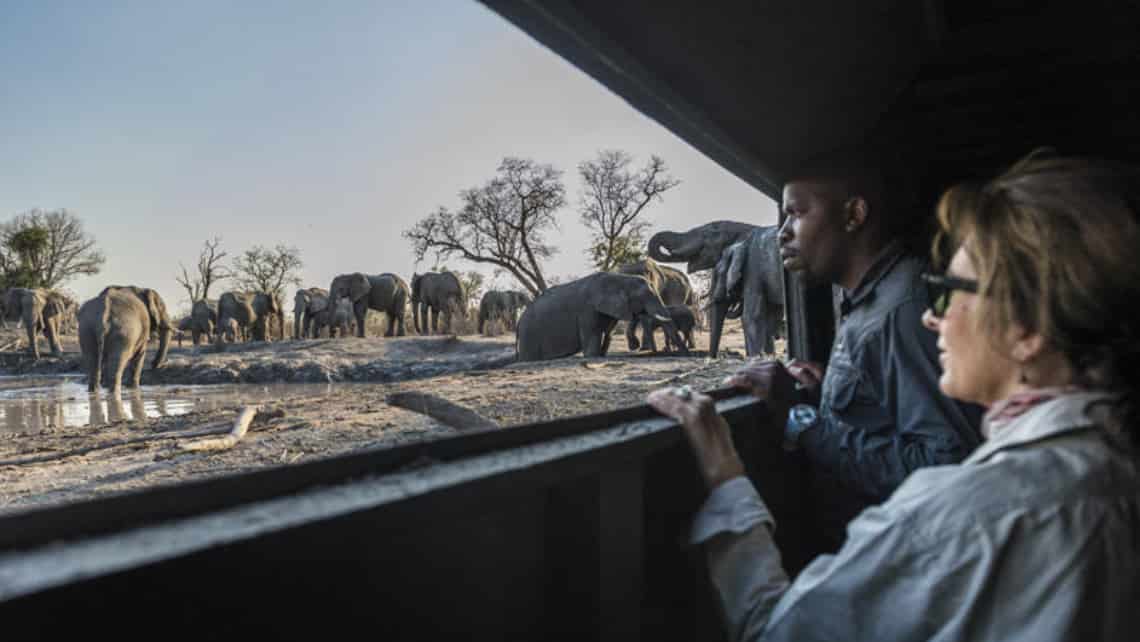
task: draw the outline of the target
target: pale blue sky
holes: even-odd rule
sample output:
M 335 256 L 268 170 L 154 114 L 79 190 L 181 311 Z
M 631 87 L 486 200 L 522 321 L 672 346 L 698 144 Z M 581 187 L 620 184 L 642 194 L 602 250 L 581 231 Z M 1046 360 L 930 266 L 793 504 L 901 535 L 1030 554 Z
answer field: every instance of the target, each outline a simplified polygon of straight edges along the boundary
M 578 221 L 576 164 L 605 148 L 625 149 L 640 163 L 655 152 L 683 182 L 646 213 L 654 229 L 681 229 L 720 218 L 770 225 L 776 218 L 775 204 L 474 0 L 219 2 L 0 0 L 0 219 L 34 208 L 67 208 L 80 216 L 109 258 L 102 274 L 66 284 L 84 300 L 111 282 L 156 287 L 175 311 L 187 306 L 185 294 L 174 280 L 180 260 L 191 267 L 204 238 L 220 234 L 232 255 L 254 244 L 286 243 L 302 249 L 305 285 L 327 286 L 336 273 L 393 271 L 409 277 L 417 266 L 401 231 L 440 206 L 457 207 L 459 191 L 485 182 L 505 155 L 528 157 L 564 170 L 570 205 L 560 213 L 561 231 L 552 236 L 562 251 L 546 265 L 547 276 L 582 275 L 590 271 L 583 252 L 589 235 Z M 453 258 L 452 269 L 475 268 Z

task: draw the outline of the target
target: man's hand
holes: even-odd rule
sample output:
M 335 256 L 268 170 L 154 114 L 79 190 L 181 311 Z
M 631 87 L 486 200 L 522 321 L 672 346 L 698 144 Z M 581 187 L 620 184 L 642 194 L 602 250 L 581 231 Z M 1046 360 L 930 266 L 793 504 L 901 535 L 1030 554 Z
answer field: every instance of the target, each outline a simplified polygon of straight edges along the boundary
M 824 375 L 825 366 L 816 362 L 804 361 L 793 359 L 787 363 L 786 368 L 789 374 L 796 379 L 804 393 L 802 401 L 818 405 L 820 398 L 820 389 Z
M 724 383 L 751 392 L 754 396 L 766 400 L 770 412 L 781 422 L 786 421 L 789 408 L 800 400 L 796 384 L 813 383 L 817 386 L 818 379 L 814 375 L 820 371 L 808 362 L 798 362 L 798 367 L 794 374 L 780 362 L 772 360 L 753 360 L 740 370 L 725 379 Z
M 685 386 L 680 388 L 667 388 L 654 391 L 648 395 L 647 401 L 655 410 L 681 423 L 698 463 L 699 469 L 710 490 L 730 479 L 744 474 L 744 467 L 734 446 L 728 424 L 716 411 L 712 397 L 690 390 Z

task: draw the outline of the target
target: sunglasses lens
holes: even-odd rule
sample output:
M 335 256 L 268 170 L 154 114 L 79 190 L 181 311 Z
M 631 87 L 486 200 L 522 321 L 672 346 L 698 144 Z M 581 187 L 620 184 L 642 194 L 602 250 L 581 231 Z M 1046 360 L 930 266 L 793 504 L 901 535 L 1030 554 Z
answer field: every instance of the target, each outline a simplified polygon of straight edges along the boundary
M 941 318 L 945 313 L 948 306 L 949 292 L 939 287 L 939 292 L 931 308 L 934 315 Z

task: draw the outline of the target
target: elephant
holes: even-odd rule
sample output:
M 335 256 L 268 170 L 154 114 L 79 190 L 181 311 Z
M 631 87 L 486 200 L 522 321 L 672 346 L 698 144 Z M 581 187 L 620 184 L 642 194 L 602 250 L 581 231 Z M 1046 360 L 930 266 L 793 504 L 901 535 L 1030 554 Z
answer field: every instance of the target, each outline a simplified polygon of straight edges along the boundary
M 662 231 L 653 235 L 648 242 L 648 253 L 651 258 L 659 262 L 668 263 L 688 262 L 686 270 L 689 274 L 713 268 L 719 260 L 724 249 L 748 236 L 758 226 L 730 221 L 716 221 L 695 227 L 685 232 Z
M 352 301 L 347 297 L 341 297 L 334 306 L 327 308 L 330 314 L 329 325 L 329 336 L 333 337 L 337 336 L 337 331 L 343 337 L 350 336 L 350 328 L 355 325 L 354 318 L 354 306 Z
M 411 283 L 411 296 L 414 326 L 418 334 L 429 335 L 428 322 L 429 310 L 431 315 L 430 333 L 437 333 L 439 314 L 444 314 L 444 333 L 450 333 L 453 314 L 458 311 L 461 317 L 465 317 L 466 313 L 464 303 L 465 299 L 462 285 L 456 275 L 450 272 L 430 272 L 422 274 L 414 274 Z M 421 315 L 424 319 L 421 325 Z
M 619 320 L 630 322 L 642 315 L 648 315 L 664 323 L 665 332 L 672 335 L 678 345 L 683 344 L 658 293 L 645 278 L 608 272 L 599 272 L 546 290 L 527 307 L 519 321 L 516 339 L 516 350 L 519 361 L 534 361 L 561 358 L 581 352 L 588 357 L 605 355 L 609 347 L 611 331 Z
M 366 275 L 360 272 L 338 275 L 332 282 L 329 289 L 330 301 L 335 301 L 347 296 L 352 302 L 356 326 L 356 337 L 365 337 L 365 315 L 370 308 L 387 314 L 388 324 L 384 337 L 405 336 L 405 313 L 410 294 L 408 284 L 396 274 L 386 273 L 375 275 Z
M 218 301 L 217 318 L 219 327 L 229 332 L 230 320 L 233 319 L 246 340 L 266 341 L 270 339 L 269 332 L 271 318 L 278 321 L 279 338 L 283 338 L 284 319 L 283 307 L 277 295 L 265 292 L 236 292 L 230 291 L 222 294 Z M 236 332 L 230 332 L 230 333 L 236 341 Z M 219 335 L 217 341 L 222 342 Z
M 132 368 L 127 387 L 139 387 L 147 344 L 153 331 L 159 335 L 159 344 L 151 368 L 160 368 L 166 357 L 173 331 L 164 302 L 155 290 L 130 286 L 109 286 L 94 298 L 84 303 L 78 312 L 79 339 L 89 391 L 95 391 L 104 379 L 104 371 L 108 375 L 109 387 L 114 395 L 120 392 L 124 370 Z
M 714 269 L 710 307 L 712 315 L 710 326 L 710 356 L 716 357 L 725 319 L 741 316 L 745 337 L 746 355 L 774 352 L 774 338 L 779 332 L 784 310 L 784 293 L 782 267 L 779 253 L 778 230 L 776 226 L 757 227 L 749 236 L 726 249 Z
M 295 295 L 293 312 L 294 316 L 293 335 L 294 340 L 307 337 L 311 334 L 314 338 L 319 334 L 319 330 L 311 332 L 315 316 L 329 304 L 329 291 L 315 287 L 304 289 L 299 289 Z
M 232 317 L 228 317 L 218 324 L 216 332 L 216 342 L 220 344 L 224 341 L 231 343 L 248 340 L 248 334 L 246 328 L 242 327 L 236 318 Z
M 710 318 L 710 356 L 717 356 L 725 319 L 740 316 L 745 331 L 746 351 L 749 356 L 774 350 L 774 337 L 779 327 L 783 312 L 783 289 L 782 266 L 779 255 L 777 226 L 759 226 L 729 221 L 717 221 L 695 227 L 685 232 L 664 231 L 653 235 L 648 243 L 648 255 L 657 261 L 674 262 L 688 261 L 688 273 L 714 268 L 712 299 L 709 304 Z
M 492 290 L 485 293 L 481 300 L 478 317 L 478 333 L 483 334 L 486 322 L 498 320 L 503 321 L 508 331 L 516 331 L 518 315 L 531 302 L 531 298 L 525 293 L 516 290 L 506 291 Z
M 190 331 L 193 345 L 199 345 L 204 335 L 208 343 L 215 332 L 217 324 L 217 302 L 203 299 L 194 302 L 187 327 L 183 328 L 180 323 L 179 329 L 185 332 Z
M 675 328 L 684 340 L 684 345 L 676 345 L 667 331 L 665 335 L 665 348 L 666 352 L 680 351 L 684 348 L 695 349 L 695 342 L 693 338 L 693 333 L 696 323 L 696 317 L 692 307 L 684 305 L 668 305 L 667 310 Z M 641 319 L 643 323 L 648 323 L 646 331 L 651 334 L 658 328 L 663 328 L 663 323 L 649 315 L 642 315 Z
M 39 359 L 40 355 L 36 336 L 41 333 L 46 337 L 53 355 L 59 356 L 62 352 L 59 340 L 61 325 L 67 325 L 67 319 L 73 312 L 75 304 L 70 298 L 56 292 L 42 289 L 10 288 L 6 293 L 4 307 L 7 318 L 18 318 L 22 320 L 29 342 L 29 348 L 35 359 Z
M 617 267 L 619 273 L 645 277 L 659 293 L 666 306 L 675 305 L 694 305 L 695 301 L 691 284 L 687 276 L 674 268 L 662 265 L 650 258 Z M 630 350 L 637 350 L 641 344 L 636 335 L 637 326 L 645 324 L 627 323 L 626 336 Z M 655 351 L 656 347 L 652 333 L 643 336 L 647 349 Z

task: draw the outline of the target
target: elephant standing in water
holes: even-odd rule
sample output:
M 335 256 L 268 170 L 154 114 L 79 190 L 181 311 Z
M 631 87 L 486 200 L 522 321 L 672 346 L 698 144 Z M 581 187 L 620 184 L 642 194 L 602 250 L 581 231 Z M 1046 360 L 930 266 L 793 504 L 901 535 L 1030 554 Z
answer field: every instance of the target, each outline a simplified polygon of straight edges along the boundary
M 619 320 L 630 322 L 642 315 L 647 315 L 663 323 L 663 329 L 679 345 L 683 344 L 657 291 L 642 277 L 603 272 L 599 272 L 546 290 L 527 307 L 518 324 L 516 347 L 519 361 L 534 361 L 561 358 L 581 352 L 586 356 L 604 356 L 608 351 L 611 331 Z
M 688 272 L 714 268 L 710 308 L 710 356 L 717 356 L 725 319 L 741 316 L 745 335 L 746 351 L 749 356 L 774 351 L 774 339 L 783 316 L 783 285 L 782 266 L 779 255 L 778 230 L 777 226 L 758 226 L 728 221 L 719 221 L 695 227 L 687 232 L 661 232 L 650 238 L 648 252 L 655 260 L 673 262 L 688 261 Z
M 47 338 L 52 353 L 57 356 L 61 354 L 59 339 L 61 325 L 66 325 L 68 318 L 74 313 L 75 303 L 69 298 L 57 292 L 40 289 L 12 288 L 5 293 L 4 311 L 7 318 L 18 318 L 22 320 L 29 342 L 29 348 L 36 360 L 40 357 L 36 336 L 41 333 Z
M 531 302 L 531 298 L 525 293 L 518 291 L 503 291 L 493 290 L 485 293 L 481 300 L 478 315 L 478 333 L 483 335 L 486 322 L 493 321 L 501 321 L 505 324 L 507 331 L 516 331 L 518 315 Z
M 335 276 L 329 289 L 330 302 L 346 297 L 352 302 L 356 326 L 356 337 L 365 337 L 365 319 L 367 311 L 371 309 L 385 313 L 389 322 L 384 337 L 405 336 L 405 311 L 410 294 L 408 285 L 400 276 L 390 273 L 384 273 L 377 275 L 366 275 L 362 273 L 352 273 Z
M 693 290 L 688 277 L 678 270 L 660 264 L 650 258 L 620 266 L 616 269 L 619 273 L 645 277 L 656 290 L 657 290 L 666 306 L 695 306 Z M 639 323 L 628 323 L 626 331 L 627 345 L 632 352 L 643 346 L 635 334 Z M 651 351 L 657 351 L 653 334 L 644 320 L 640 324 L 643 330 L 644 348 Z
M 120 392 L 124 370 L 129 366 L 131 370 L 128 387 L 139 387 L 147 344 L 153 331 L 159 335 L 159 343 L 151 368 L 159 368 L 165 360 L 173 332 L 163 299 L 154 290 L 129 286 L 109 286 L 94 298 L 84 303 L 78 314 L 79 339 L 89 391 L 94 391 L 103 383 L 108 385 L 114 395 Z
M 444 314 L 444 333 L 450 333 L 453 314 L 457 311 L 461 317 L 466 317 L 464 303 L 465 299 L 462 286 L 457 276 L 450 272 L 429 272 L 424 274 L 413 274 L 411 286 L 411 295 L 414 322 L 417 333 L 424 335 L 429 334 L 428 323 L 428 315 L 430 310 L 431 318 L 430 334 L 438 333 L 438 319 L 440 314 Z
M 228 337 L 236 332 L 230 332 L 230 326 L 235 324 L 245 337 L 258 341 L 269 341 L 270 320 L 277 319 L 279 335 L 283 335 L 284 323 L 283 307 L 278 297 L 266 292 L 231 292 L 224 292 L 218 300 L 217 323 Z M 221 343 L 223 332 L 217 332 L 217 340 Z
M 294 340 L 311 336 L 315 338 L 320 331 L 313 327 L 316 316 L 329 305 L 329 291 L 320 288 L 313 287 L 298 290 L 295 295 L 293 312 L 294 316 L 293 335 Z

